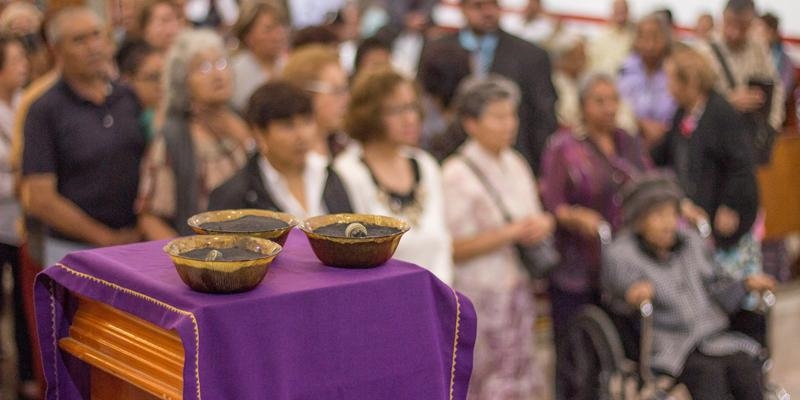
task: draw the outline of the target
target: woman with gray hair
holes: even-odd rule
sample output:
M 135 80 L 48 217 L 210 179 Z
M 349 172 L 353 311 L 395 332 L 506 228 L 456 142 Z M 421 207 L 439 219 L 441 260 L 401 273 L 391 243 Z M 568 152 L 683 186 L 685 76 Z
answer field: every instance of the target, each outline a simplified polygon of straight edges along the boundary
M 575 374 L 569 364 L 569 352 L 564 339 L 569 329 L 569 321 L 586 304 L 597 303 L 599 299 L 598 276 L 600 269 L 600 245 L 597 235 L 599 228 L 606 222 L 614 229 L 621 227 L 621 206 L 620 189 L 625 183 L 650 166 L 650 161 L 638 139 L 618 128 L 615 121 L 619 106 L 619 97 L 614 79 L 606 74 L 591 74 L 582 81 L 579 90 L 579 101 L 582 117 L 582 125 L 576 129 L 562 131 L 553 136 L 543 155 L 540 190 L 545 208 L 554 214 L 557 222 L 556 243 L 562 258 L 561 263 L 550 275 L 549 288 L 557 357 L 556 364 L 556 390 L 558 399 L 575 399 L 571 382 Z
M 550 237 L 554 229 L 554 219 L 550 214 L 542 211 L 533 174 L 527 162 L 513 147 L 518 130 L 518 115 L 519 89 L 513 82 L 498 75 L 483 79 L 469 80 L 462 84 L 455 101 L 458 118 L 468 136 L 467 141 L 443 164 L 443 175 L 446 221 L 453 239 L 455 270 L 454 287 L 470 297 L 482 322 L 478 328 L 473 371 L 469 392 L 469 399 L 540 398 L 544 383 L 534 357 L 534 341 L 532 327 L 535 319 L 534 304 L 530 287 L 530 278 L 523 269 L 515 245 L 535 245 Z
M 253 143 L 248 128 L 242 119 L 227 106 L 232 94 L 232 75 L 228 67 L 228 60 L 222 38 L 210 29 L 184 31 L 179 35 L 167 55 L 165 70 L 166 118 L 143 163 L 138 206 L 140 228 L 149 240 L 162 239 L 191 233 L 185 222 L 189 216 L 206 209 L 210 192 L 229 178 L 243 166 L 246 160 L 246 148 Z

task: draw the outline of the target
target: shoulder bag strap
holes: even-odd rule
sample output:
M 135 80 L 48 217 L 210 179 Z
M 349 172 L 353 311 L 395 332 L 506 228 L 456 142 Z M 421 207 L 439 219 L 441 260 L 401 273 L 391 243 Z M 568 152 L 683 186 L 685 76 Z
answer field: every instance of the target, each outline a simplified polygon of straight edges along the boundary
M 717 43 L 712 43 L 711 47 L 714 53 L 722 68 L 731 90 L 735 89 L 736 83 L 727 61 L 723 55 L 719 46 Z

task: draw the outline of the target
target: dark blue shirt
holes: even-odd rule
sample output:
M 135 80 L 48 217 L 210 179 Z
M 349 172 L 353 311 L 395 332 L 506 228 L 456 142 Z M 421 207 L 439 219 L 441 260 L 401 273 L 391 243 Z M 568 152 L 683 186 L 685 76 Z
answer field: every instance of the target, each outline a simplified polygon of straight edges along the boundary
M 139 119 L 142 110 L 135 95 L 129 88 L 115 84 L 110 85 L 111 90 L 103 104 L 98 105 L 80 96 L 62 79 L 32 104 L 26 119 L 24 129 L 25 142 L 22 169 L 24 175 L 54 173 L 57 178 L 57 189 L 59 194 L 73 202 L 88 215 L 113 229 L 134 226 L 136 221 L 134 206 L 138 188 L 140 162 L 145 148 L 145 139 Z M 60 237 L 64 236 L 51 230 L 52 235 Z

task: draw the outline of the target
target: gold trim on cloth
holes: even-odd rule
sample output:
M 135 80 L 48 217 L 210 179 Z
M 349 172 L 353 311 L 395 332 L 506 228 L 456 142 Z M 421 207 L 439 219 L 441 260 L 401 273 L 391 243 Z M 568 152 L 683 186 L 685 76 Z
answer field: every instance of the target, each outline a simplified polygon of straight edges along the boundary
M 460 300 L 458 294 L 456 290 L 451 288 L 453 292 L 455 298 L 456 306 L 456 318 L 454 338 L 453 351 L 452 361 L 451 368 L 451 374 L 449 395 L 449 399 L 452 400 L 454 399 L 454 391 L 455 379 L 456 367 L 457 351 L 458 341 L 460 333 L 460 316 L 461 312 L 460 305 Z
M 193 313 L 180 309 L 139 292 L 123 287 L 119 285 L 88 274 L 77 271 L 59 262 L 56 266 L 77 277 L 87 279 L 93 282 L 98 283 L 129 295 L 142 299 L 173 312 L 189 317 L 191 319 L 193 326 L 195 346 L 194 357 L 194 371 L 196 383 L 196 389 L 197 399 L 201 400 L 200 376 L 199 371 L 199 327 L 196 318 Z M 51 299 L 51 308 L 52 326 L 53 332 L 52 336 L 54 348 L 57 349 L 55 310 L 55 300 L 54 289 L 51 281 L 50 295 Z M 58 369 L 56 364 L 55 372 L 56 384 L 58 384 Z

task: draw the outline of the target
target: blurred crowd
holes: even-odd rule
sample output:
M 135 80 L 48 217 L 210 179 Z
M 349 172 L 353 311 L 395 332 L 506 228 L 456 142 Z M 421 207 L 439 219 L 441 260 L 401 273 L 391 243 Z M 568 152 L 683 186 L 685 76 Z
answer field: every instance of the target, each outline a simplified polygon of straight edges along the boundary
M 555 394 L 558 399 L 576 399 L 567 341 L 572 319 L 586 304 L 600 304 L 607 290 L 634 302 L 669 292 L 664 282 L 636 286 L 658 274 L 631 281 L 619 258 L 605 257 L 597 234 L 605 229 L 641 245 L 616 251 L 649 254 L 657 265 L 696 243 L 686 226 L 709 226 L 713 246 L 701 265 L 756 292 L 775 283 L 762 273 L 763 216 L 755 174 L 758 165 L 769 162 L 772 145 L 794 97 L 795 70 L 781 43 L 779 17 L 760 13 L 751 0 L 730 0 L 722 9 L 700 16 L 693 34 L 674 27 L 669 10 L 660 9 L 633 21 L 624 0 L 610 1 L 608 25 L 588 38 L 546 11 L 539 0 L 530 0 L 524 12 L 500 23 L 503 11 L 497 0 L 460 0 L 465 25 L 458 29 L 436 26 L 430 17 L 437 1 L 191 0 L 121 0 L 106 19 L 87 7 L 42 10 L 25 1 L 10 2 L 0 14 L 0 264 L 11 264 L 16 286 L 13 303 L 21 399 L 40 396 L 30 327 L 32 274 L 75 250 L 170 238 L 191 233 L 185 220 L 200 211 L 233 208 L 260 208 L 288 212 L 299 218 L 337 212 L 383 214 L 405 219 L 411 224 L 394 257 L 421 265 L 473 300 L 480 321 L 469 399 L 536 399 L 547 385 L 535 356 L 534 325 L 538 311 L 533 282 L 546 283 L 557 353 Z M 705 392 L 685 373 L 700 357 L 719 358 L 696 367 L 700 370 L 738 366 L 740 350 L 711 354 L 701 345 L 709 339 L 700 333 L 679 344 L 688 348 L 662 370 L 685 383 L 696 398 L 722 398 Z M 745 293 L 715 329 L 734 328 L 763 345 L 766 323 L 752 312 L 755 299 Z M 557 251 L 557 259 L 531 273 L 524 251 Z M 644 201 L 637 188 L 648 184 L 671 189 Z M 656 169 L 666 177 L 641 181 Z M 672 238 L 659 241 L 658 231 Z

